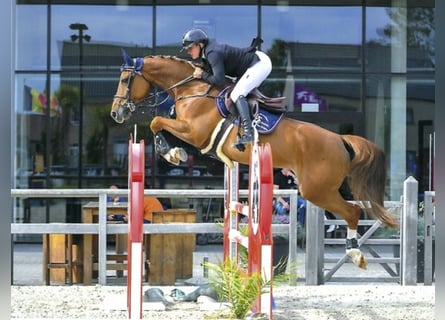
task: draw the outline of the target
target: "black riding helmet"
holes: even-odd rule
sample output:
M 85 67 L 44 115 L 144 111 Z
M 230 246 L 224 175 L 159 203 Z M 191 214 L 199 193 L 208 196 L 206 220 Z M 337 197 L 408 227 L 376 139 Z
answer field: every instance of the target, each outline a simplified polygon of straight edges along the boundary
M 184 33 L 182 41 L 182 49 L 179 51 L 181 52 L 188 49 L 188 48 L 194 44 L 201 43 L 205 44 L 203 46 L 207 45 L 208 41 L 208 37 L 206 33 L 203 30 L 199 29 L 192 29 Z

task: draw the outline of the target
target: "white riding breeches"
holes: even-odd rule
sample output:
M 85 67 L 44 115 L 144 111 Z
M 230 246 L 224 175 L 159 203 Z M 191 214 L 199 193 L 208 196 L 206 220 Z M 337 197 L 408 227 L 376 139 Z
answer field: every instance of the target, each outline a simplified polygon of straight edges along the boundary
M 268 55 L 258 50 L 254 53 L 259 57 L 259 61 L 249 68 L 246 71 L 242 76 L 237 82 L 233 90 L 230 95 L 231 100 L 235 103 L 240 95 L 245 97 L 255 88 L 259 87 L 263 81 L 267 78 L 270 73 L 272 69 L 272 64 L 270 59 Z

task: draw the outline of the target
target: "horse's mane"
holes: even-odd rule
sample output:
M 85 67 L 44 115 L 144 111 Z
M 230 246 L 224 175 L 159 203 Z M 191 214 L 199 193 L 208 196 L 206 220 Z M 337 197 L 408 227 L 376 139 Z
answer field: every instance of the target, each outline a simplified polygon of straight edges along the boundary
M 178 56 L 164 55 L 149 55 L 144 58 L 151 58 L 155 59 L 156 58 L 165 59 L 169 59 L 175 61 L 177 61 L 181 63 L 187 64 L 193 67 L 194 67 L 194 63 L 192 61 L 177 57 Z

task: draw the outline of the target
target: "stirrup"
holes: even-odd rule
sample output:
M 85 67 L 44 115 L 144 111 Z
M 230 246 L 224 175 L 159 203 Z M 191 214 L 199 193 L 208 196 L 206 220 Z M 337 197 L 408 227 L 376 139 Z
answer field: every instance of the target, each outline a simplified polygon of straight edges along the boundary
M 233 145 L 233 147 L 238 149 L 239 151 L 244 152 L 247 144 L 251 144 L 254 142 L 254 138 L 253 135 L 244 135 L 238 139 Z

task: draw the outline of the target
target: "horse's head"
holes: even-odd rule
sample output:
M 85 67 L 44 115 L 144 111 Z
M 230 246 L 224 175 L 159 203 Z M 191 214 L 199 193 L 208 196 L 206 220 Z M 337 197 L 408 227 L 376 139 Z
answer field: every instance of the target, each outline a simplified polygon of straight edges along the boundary
M 136 106 L 135 103 L 145 98 L 148 94 L 150 90 L 150 85 L 147 79 L 144 78 L 142 71 L 144 64 L 144 58 L 132 58 L 123 50 L 122 50 L 124 62 L 121 68 L 121 74 L 117 90 L 113 100 L 110 116 L 118 123 L 122 123 L 130 117 L 131 113 L 135 111 Z

